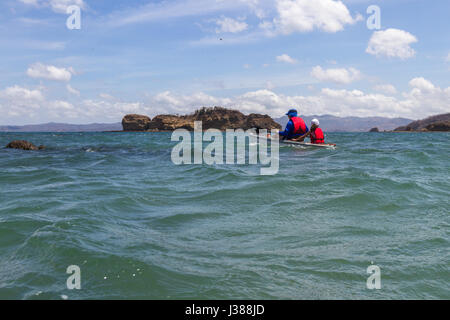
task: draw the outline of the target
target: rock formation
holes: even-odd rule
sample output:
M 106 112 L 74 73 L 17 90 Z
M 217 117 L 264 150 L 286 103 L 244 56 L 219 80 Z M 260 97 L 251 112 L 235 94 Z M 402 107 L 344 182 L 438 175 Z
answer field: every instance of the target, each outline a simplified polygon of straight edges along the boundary
M 375 132 L 379 132 L 379 129 L 376 127 L 369 130 L 371 131 L 368 131 L 372 133 Z
M 5 147 L 8 148 L 16 149 L 29 150 L 41 150 L 45 148 L 43 145 L 37 147 L 33 144 L 27 141 L 21 140 L 16 140 L 11 142 Z
M 443 114 L 430 117 L 425 119 L 412 122 L 408 125 L 396 128 L 394 131 L 407 131 L 416 132 L 439 131 L 450 131 L 450 113 L 446 113 L 448 114 Z
M 202 130 L 213 128 L 221 130 L 232 129 L 243 129 L 245 130 L 253 128 L 258 129 L 279 129 L 282 127 L 277 123 L 268 115 L 252 114 L 247 116 L 236 110 L 232 110 L 220 107 L 203 108 L 196 111 L 190 115 L 179 116 L 175 115 L 159 115 L 151 119 L 145 116 L 139 115 L 129 115 L 125 116 L 122 122 L 124 131 L 171 131 L 182 128 L 190 131 L 194 130 L 194 121 L 202 121 Z
M 427 131 L 450 131 L 450 121 L 438 121 L 440 122 L 435 122 L 431 124 L 429 124 L 426 128 Z
M 131 114 L 125 116 L 122 121 L 123 130 L 126 131 L 146 131 L 148 128 L 151 121 L 152 120 L 148 117 L 143 115 Z

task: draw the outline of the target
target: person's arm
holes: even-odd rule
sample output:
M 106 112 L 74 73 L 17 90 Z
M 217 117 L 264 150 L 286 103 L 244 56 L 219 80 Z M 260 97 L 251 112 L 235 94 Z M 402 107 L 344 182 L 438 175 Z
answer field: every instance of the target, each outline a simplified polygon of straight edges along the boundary
M 308 137 L 309 135 L 310 137 L 311 131 L 305 123 L 305 125 L 306 133 L 303 135 L 297 138 L 296 138 L 292 140 L 299 141 L 304 141 L 304 139 Z
M 280 131 L 279 134 L 279 136 L 283 139 L 288 138 L 286 137 L 290 136 L 290 135 L 294 128 L 293 129 L 293 125 L 292 121 L 289 120 L 284 131 Z
M 310 137 L 311 131 L 308 131 L 308 132 L 301 136 L 297 138 L 291 140 L 298 141 L 304 141 L 304 139 L 308 137 L 309 135 Z

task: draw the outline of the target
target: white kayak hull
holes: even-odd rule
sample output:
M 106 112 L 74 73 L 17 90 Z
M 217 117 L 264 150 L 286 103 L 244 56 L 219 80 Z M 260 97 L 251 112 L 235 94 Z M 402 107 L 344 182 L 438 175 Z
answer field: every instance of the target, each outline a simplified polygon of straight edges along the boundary
M 287 140 L 280 140 L 280 144 L 283 144 L 295 146 L 299 146 L 311 148 L 315 148 L 324 149 L 322 148 L 329 149 L 335 149 L 337 145 L 333 144 L 315 144 L 304 142 L 295 141 Z M 253 135 L 251 136 L 258 137 L 260 138 L 258 139 L 274 140 L 274 138 L 269 138 L 257 135 Z

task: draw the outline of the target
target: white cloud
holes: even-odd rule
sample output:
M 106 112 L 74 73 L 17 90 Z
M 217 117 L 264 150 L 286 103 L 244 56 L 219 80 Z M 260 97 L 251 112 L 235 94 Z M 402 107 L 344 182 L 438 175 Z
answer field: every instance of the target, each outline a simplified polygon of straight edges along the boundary
M 430 92 L 436 89 L 436 88 L 430 81 L 425 79 L 422 77 L 412 79 L 409 83 L 409 85 L 414 88 L 420 90 L 424 92 Z
M 273 23 L 277 30 L 284 34 L 289 34 L 295 32 L 309 32 L 315 29 L 327 32 L 334 33 L 343 30 L 345 25 L 349 24 L 353 24 L 360 20 L 361 16 L 353 18 L 345 4 L 341 1 L 327 0 L 276 0 L 276 5 L 279 16 L 274 19 Z
M 411 92 L 403 93 L 404 100 L 401 103 L 410 110 L 414 110 L 417 114 L 422 115 L 426 112 L 426 115 L 431 115 L 441 113 L 446 113 L 449 111 L 450 91 L 450 87 L 445 88 L 441 88 L 435 85 L 428 80 L 420 77 L 411 80 L 408 84 L 412 87 Z
M 243 21 L 239 21 L 231 18 L 226 17 L 222 17 L 219 19 L 215 20 L 216 24 L 220 27 L 216 29 L 216 33 L 238 33 L 247 30 L 248 26 L 248 24 Z
M 446 58 L 446 61 L 449 62 L 450 62 L 450 52 L 449 52 Z
M 60 68 L 53 66 L 49 65 L 45 65 L 41 63 L 35 63 L 28 68 L 27 73 L 28 76 L 34 78 L 40 78 L 49 80 L 62 81 L 66 81 L 66 82 L 70 81 L 72 76 L 76 72 L 74 72 L 73 68 Z
M 389 84 L 379 84 L 381 85 L 376 85 L 374 88 L 376 91 L 381 92 L 388 94 L 396 94 L 397 92 L 396 88 L 393 85 Z
M 391 28 L 383 31 L 378 31 L 374 32 L 369 42 L 366 52 L 373 55 L 380 56 L 384 56 L 388 57 L 405 59 L 410 58 L 415 56 L 416 51 L 409 46 L 412 44 L 418 42 L 417 38 L 413 35 L 408 32 L 402 30 L 396 29 Z
M 0 112 L 2 115 L 2 122 L 10 117 L 32 117 L 37 114 L 37 110 L 45 103 L 45 98 L 41 90 L 37 89 L 30 89 L 24 88 L 16 85 L 12 87 L 8 87 L 3 90 L 0 90 Z
M 360 71 L 354 68 L 344 69 L 346 68 L 323 69 L 319 66 L 317 66 L 312 69 L 311 74 L 313 77 L 321 81 L 329 81 L 334 82 L 340 84 L 348 84 L 354 81 L 359 80 L 361 76 Z
M 37 90 L 30 90 L 16 85 L 12 87 L 8 87 L 0 92 L 0 98 L 9 100 L 22 101 L 43 101 L 44 97 L 41 91 L 36 89 Z
M 298 62 L 297 60 L 292 58 L 288 55 L 287 54 L 283 54 L 281 55 L 276 57 L 276 60 L 280 62 L 284 62 L 290 64 L 296 64 Z

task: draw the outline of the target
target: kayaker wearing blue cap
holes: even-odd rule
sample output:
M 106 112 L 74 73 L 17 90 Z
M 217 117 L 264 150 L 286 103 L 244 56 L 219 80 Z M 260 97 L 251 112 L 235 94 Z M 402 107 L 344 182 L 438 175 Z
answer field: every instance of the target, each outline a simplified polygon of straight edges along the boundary
M 302 136 L 308 132 L 309 130 L 306 124 L 302 118 L 298 117 L 298 114 L 296 109 L 291 109 L 286 114 L 289 118 L 289 120 L 284 131 L 280 131 L 279 134 L 282 140 L 289 140 L 297 138 Z

